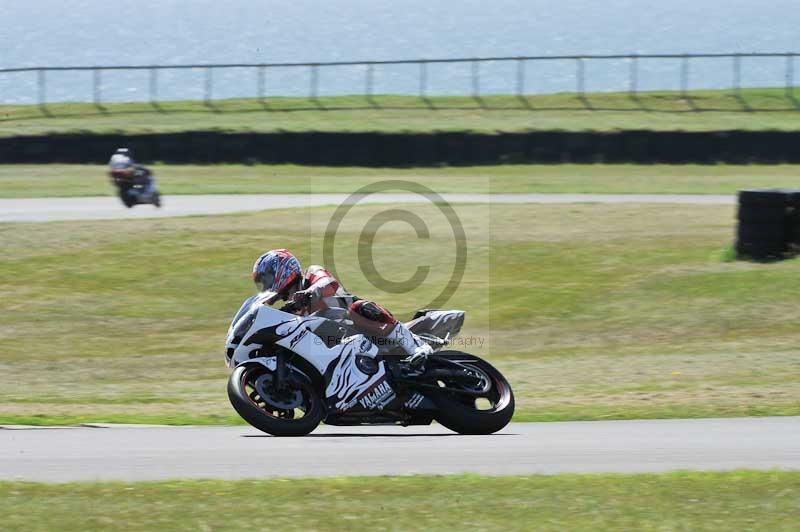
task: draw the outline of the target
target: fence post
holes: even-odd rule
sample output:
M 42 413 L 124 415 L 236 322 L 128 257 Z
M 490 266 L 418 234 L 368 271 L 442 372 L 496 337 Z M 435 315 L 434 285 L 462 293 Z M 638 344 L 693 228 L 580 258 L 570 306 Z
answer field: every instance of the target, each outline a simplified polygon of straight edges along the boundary
M 309 98 L 312 100 L 318 100 L 318 64 L 310 64 L 310 77 Z
M 689 58 L 690 56 L 685 52 L 682 57 L 681 68 L 681 92 L 682 98 L 686 99 L 688 95 L 689 75 Z
M 265 98 L 265 67 L 260 65 L 257 69 L 257 93 L 259 101 L 263 102 Z
M 521 97 L 524 95 L 525 85 L 525 60 L 520 58 L 516 60 L 517 66 L 517 79 L 516 88 L 517 96 Z
M 630 62 L 629 77 L 629 92 L 632 96 L 636 96 L 638 92 L 638 57 L 635 53 L 629 57 Z
M 38 104 L 42 107 L 46 105 L 46 71 L 43 69 L 37 69 Z
M 96 107 L 101 107 L 101 73 L 100 69 L 93 69 L 93 102 Z
M 154 68 L 149 68 L 149 98 L 152 105 L 156 105 L 158 98 L 158 69 Z
M 794 99 L 794 54 L 788 53 L 786 56 L 786 63 L 785 86 L 785 93 L 786 97 L 790 99 Z
M 419 96 L 424 99 L 426 97 L 427 89 L 427 61 L 423 60 L 419 62 Z
M 736 53 L 733 58 L 733 78 L 734 90 L 737 97 L 741 97 L 741 53 Z
M 372 99 L 373 95 L 374 73 L 374 65 L 368 63 L 365 74 L 365 91 L 367 99 Z
M 206 67 L 205 86 L 204 101 L 206 105 L 210 104 L 213 94 L 213 67 Z
M 473 98 L 480 98 L 480 65 L 478 60 L 473 59 L 471 63 L 472 86 Z
M 580 57 L 576 57 L 576 87 L 578 95 L 582 97 L 585 95 L 585 73 L 584 58 Z

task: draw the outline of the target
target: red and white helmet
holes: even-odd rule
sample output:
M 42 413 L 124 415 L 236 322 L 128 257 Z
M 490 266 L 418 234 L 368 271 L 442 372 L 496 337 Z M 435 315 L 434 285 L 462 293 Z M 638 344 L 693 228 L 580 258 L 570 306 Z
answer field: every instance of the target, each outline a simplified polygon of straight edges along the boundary
M 302 271 L 300 263 L 296 257 L 287 249 L 274 249 L 263 254 L 254 262 L 252 277 L 259 291 L 271 291 L 280 294 L 284 294 L 292 284 L 302 279 Z

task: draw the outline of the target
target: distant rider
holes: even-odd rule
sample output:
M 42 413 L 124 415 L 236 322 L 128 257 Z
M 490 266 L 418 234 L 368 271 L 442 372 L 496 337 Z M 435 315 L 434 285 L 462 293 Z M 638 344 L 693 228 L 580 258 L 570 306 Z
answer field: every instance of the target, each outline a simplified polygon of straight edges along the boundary
M 155 181 L 152 172 L 147 168 L 142 165 L 135 163 L 132 153 L 128 148 L 118 148 L 109 160 L 109 175 L 114 185 L 119 188 L 125 186 L 134 186 L 139 185 L 143 187 L 143 194 L 152 196 L 156 191 Z
M 271 305 L 279 299 L 292 302 L 297 306 L 300 313 L 316 312 L 320 315 L 333 319 L 348 317 L 357 328 L 373 336 L 381 337 L 400 345 L 409 356 L 406 360 L 413 366 L 422 366 L 433 349 L 396 319 L 389 311 L 374 302 L 358 298 L 346 292 L 340 283 L 322 266 L 312 265 L 303 273 L 300 262 L 288 249 L 274 249 L 263 254 L 255 262 L 252 273 L 253 279 L 259 291 L 272 291 L 277 294 L 267 302 Z

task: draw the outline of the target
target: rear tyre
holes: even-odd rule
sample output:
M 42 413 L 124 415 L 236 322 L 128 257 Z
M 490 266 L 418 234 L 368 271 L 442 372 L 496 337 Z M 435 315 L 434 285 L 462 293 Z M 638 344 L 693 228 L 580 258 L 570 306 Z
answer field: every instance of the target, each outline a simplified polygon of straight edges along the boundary
M 312 432 L 319 424 L 322 418 L 322 403 L 311 382 L 297 371 L 291 371 L 284 390 L 277 390 L 272 385 L 272 374 L 264 366 L 253 364 L 246 364 L 236 368 L 229 377 L 227 390 L 230 402 L 239 415 L 255 428 L 272 435 L 289 437 L 304 436 Z
M 430 394 L 438 408 L 435 418 L 442 425 L 455 432 L 467 435 L 482 435 L 491 434 L 504 428 L 512 419 L 515 407 L 513 391 L 505 377 L 489 363 L 476 356 L 456 351 L 445 351 L 431 356 L 432 361 L 438 358 L 445 358 L 461 363 L 483 379 L 487 379 L 491 385 L 483 395 L 475 396 L 443 391 Z M 445 387 L 471 389 L 474 384 L 464 380 L 443 381 Z

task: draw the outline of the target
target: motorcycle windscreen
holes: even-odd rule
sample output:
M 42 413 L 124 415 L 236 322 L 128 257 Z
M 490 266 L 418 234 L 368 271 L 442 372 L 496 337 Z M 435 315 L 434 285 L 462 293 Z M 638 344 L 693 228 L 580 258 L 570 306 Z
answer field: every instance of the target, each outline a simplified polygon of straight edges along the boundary
M 244 301 L 231 322 L 229 329 L 233 327 L 236 323 L 250 308 L 253 303 L 258 300 L 264 302 L 266 301 L 275 295 L 274 292 L 265 291 L 254 295 L 248 298 Z
M 240 308 L 235 315 L 231 323 L 229 328 L 232 328 L 236 323 L 250 308 L 252 304 L 259 296 L 258 294 L 250 297 L 245 300 L 242 304 Z

